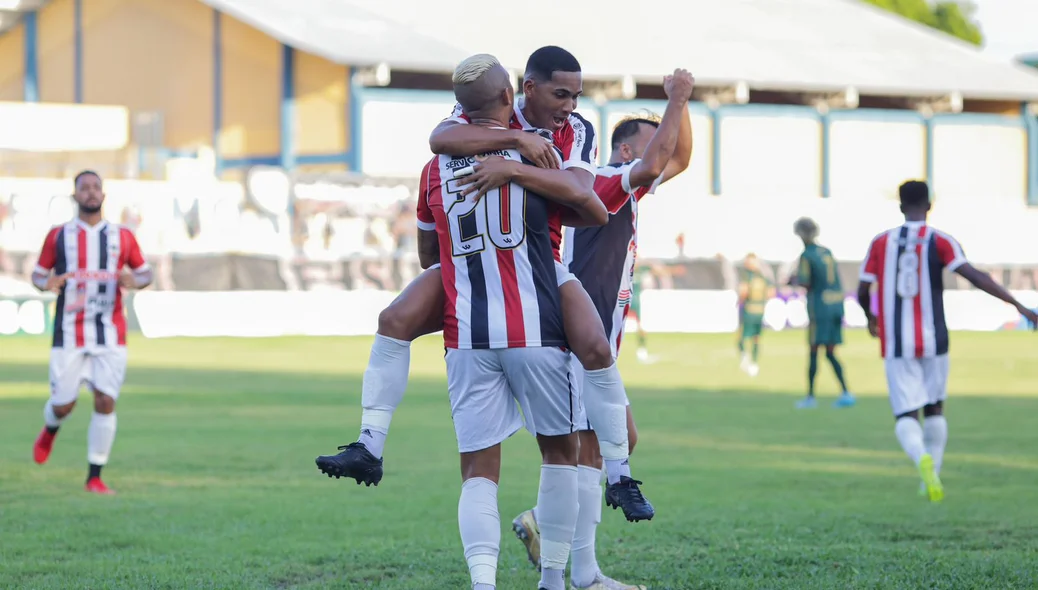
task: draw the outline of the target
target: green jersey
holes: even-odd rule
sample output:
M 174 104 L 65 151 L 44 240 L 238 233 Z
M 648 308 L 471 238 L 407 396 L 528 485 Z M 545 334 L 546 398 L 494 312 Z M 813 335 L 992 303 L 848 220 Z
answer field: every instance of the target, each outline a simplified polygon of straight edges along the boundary
M 824 316 L 833 317 L 842 317 L 845 296 L 835 262 L 829 249 L 815 244 L 809 244 L 801 255 L 798 273 L 798 284 L 807 289 L 807 306 L 809 316 L 813 318 Z
M 758 271 L 746 270 L 744 275 L 740 292 L 745 289 L 745 299 L 743 302 L 743 313 L 747 315 L 763 316 L 769 297 L 769 292 L 772 285 L 771 281 Z

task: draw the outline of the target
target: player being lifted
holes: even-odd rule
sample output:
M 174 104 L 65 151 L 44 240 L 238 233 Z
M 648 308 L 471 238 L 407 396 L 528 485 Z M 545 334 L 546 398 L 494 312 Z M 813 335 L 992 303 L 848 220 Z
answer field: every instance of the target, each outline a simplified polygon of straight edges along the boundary
M 597 152 L 594 128 L 574 111 L 582 86 L 581 67 L 574 56 L 562 48 L 549 46 L 536 50 L 528 60 L 523 83 L 524 101 L 515 111 L 508 130 L 496 130 L 470 124 L 459 108 L 433 131 L 429 141 L 433 153 L 444 155 L 474 155 L 515 148 L 529 161 L 542 168 L 563 168 L 571 181 L 592 190 Z M 318 469 L 330 476 L 345 476 L 376 485 L 383 475 L 381 457 L 391 419 L 406 389 L 411 339 L 441 329 L 444 292 L 437 268 L 431 268 L 415 279 L 387 309 L 383 310 L 362 387 L 362 422 L 359 440 L 343 447 L 338 455 L 317 457 Z M 599 434 L 610 487 L 627 519 L 640 520 L 652 518 L 653 508 L 640 492 L 639 483 L 632 478 L 628 461 L 625 392 L 600 319 L 588 295 L 558 261 L 562 225 L 553 221 L 552 231 L 567 341 L 584 367 L 587 410 L 591 422 L 601 426 Z M 474 166 L 475 172 L 465 180 L 465 190 L 478 194 L 510 182 L 522 167 L 518 163 L 490 160 Z M 555 143 L 546 140 L 537 130 L 549 130 Z M 556 148 L 562 151 L 562 166 L 558 164 Z M 431 229 L 420 222 L 419 229 Z
M 763 327 L 764 314 L 767 303 L 774 295 L 775 291 L 772 281 L 761 272 L 760 263 L 756 255 L 750 252 L 744 259 L 744 268 L 738 289 L 740 312 L 740 334 L 738 348 L 741 355 L 741 369 L 751 376 L 756 376 L 759 372 L 758 360 L 759 350 L 759 342 Z M 751 341 L 751 351 L 746 350 L 746 340 Z
M 123 310 L 121 289 L 141 289 L 152 283 L 152 273 L 131 230 L 104 221 L 101 211 L 105 198 L 101 177 L 93 171 L 82 171 L 74 179 L 74 199 L 78 207 L 78 219 L 51 229 L 46 238 L 32 280 L 37 289 L 57 292 L 50 366 L 50 398 L 43 407 L 44 427 L 34 444 L 34 461 L 39 464 L 46 463 L 61 424 L 75 407 L 83 380 L 93 389 L 94 410 L 88 429 L 88 476 L 85 488 L 90 493 L 113 494 L 101 479 L 101 469 L 107 463 L 116 433 L 115 407 L 125 375 L 127 361 L 125 316 Z
M 692 135 L 688 107 L 694 84 L 693 78 L 688 71 L 679 69 L 663 80 L 668 102 L 662 120 L 631 117 L 618 124 L 611 135 L 612 153 L 609 164 L 596 170 L 595 192 L 611 213 L 605 226 L 567 229 L 564 241 L 564 261 L 587 290 L 608 333 L 613 357 L 618 357 L 630 303 L 630 295 L 637 256 L 638 203 L 646 195 L 687 168 L 692 153 Z M 632 590 L 645 587 L 627 585 L 607 577 L 601 572 L 595 553 L 596 529 L 601 520 L 602 504 L 601 476 L 602 459 L 596 434 L 582 412 L 577 416 L 580 433 L 579 486 L 579 508 L 575 535 L 573 540 L 571 576 L 573 588 L 599 590 Z M 526 547 L 531 563 L 539 564 L 542 506 L 538 506 L 514 518 L 513 530 Z M 633 451 L 637 436 L 633 416 L 627 404 L 629 449 Z M 572 369 L 579 387 L 582 368 L 574 358 Z M 617 502 L 607 491 L 606 504 L 615 507 Z
M 803 240 L 805 247 L 800 259 L 798 271 L 791 282 L 806 289 L 809 324 L 809 360 L 807 397 L 797 403 L 797 408 L 813 408 L 817 405 L 815 397 L 815 380 L 818 368 L 818 352 L 820 347 L 825 346 L 826 357 L 830 363 L 840 384 L 842 393 L 834 402 L 834 407 L 849 407 L 854 405 L 855 399 L 847 388 L 842 366 L 835 354 L 836 346 L 842 344 L 842 330 L 845 296 L 831 251 L 815 242 L 819 231 L 816 223 L 807 217 L 795 221 L 794 233 Z
M 477 161 L 488 167 L 522 163 L 518 150 L 497 150 L 481 157 L 436 155 L 424 170 L 417 217 L 425 225 L 419 235 L 425 260 L 431 263 L 430 234 L 437 240 L 442 282 L 446 295 L 443 330 L 449 394 L 461 460 L 462 490 L 458 508 L 459 527 L 474 590 L 492 590 L 496 585 L 496 568 L 500 542 L 500 520 L 497 497 L 501 458 L 500 444 L 521 428 L 524 415 L 528 429 L 536 435 L 543 459 L 538 497 L 545 517 L 545 562 L 539 587 L 548 590 L 565 590 L 564 573 L 577 519 L 577 439 L 573 408 L 576 398 L 570 379 L 570 354 L 567 350 L 550 223 L 562 213 L 558 205 L 568 206 L 582 221 L 595 224 L 605 221 L 606 209 L 591 189 L 580 186 L 564 171 L 527 166 L 503 184 L 469 192 L 459 177 L 470 174 Z M 506 128 L 513 112 L 514 96 L 507 72 L 493 56 L 481 54 L 461 62 L 454 74 L 454 92 L 471 126 Z M 424 230 L 432 224 L 436 232 Z
M 861 269 L 857 299 L 867 315 L 870 334 L 879 338 L 888 385 L 890 402 L 895 419 L 895 434 L 903 449 L 917 467 L 926 493 L 932 502 L 942 501 L 944 492 L 939 476 L 948 433 L 942 406 L 947 395 L 949 335 L 945 319 L 943 300 L 943 275 L 945 270 L 957 273 L 979 289 L 1014 306 L 1032 325 L 1037 320 L 1035 312 L 1025 307 L 988 275 L 969 264 L 960 246 L 954 238 L 927 225 L 926 219 L 931 206 L 927 183 L 909 180 L 898 188 L 905 224 L 877 235 L 871 243 Z M 873 315 L 870 289 L 877 283 L 878 315 Z M 925 416 L 922 425 L 917 418 L 920 408 Z

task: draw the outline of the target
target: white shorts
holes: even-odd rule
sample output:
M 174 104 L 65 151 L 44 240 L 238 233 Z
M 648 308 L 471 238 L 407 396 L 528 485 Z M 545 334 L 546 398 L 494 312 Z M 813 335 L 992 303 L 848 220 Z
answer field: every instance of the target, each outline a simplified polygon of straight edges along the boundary
M 124 381 L 127 364 L 127 348 L 122 346 L 90 349 L 74 348 L 52 348 L 50 360 L 50 386 L 52 402 L 56 405 L 65 405 L 74 401 L 78 398 L 80 388 L 83 383 L 104 394 L 117 399 Z
M 564 284 L 570 281 L 577 280 L 574 274 L 569 271 L 567 266 L 560 262 L 556 261 L 555 263 L 555 267 L 557 279 L 557 286 L 561 287 Z
M 573 375 L 574 387 L 577 397 L 578 405 L 578 409 L 575 422 L 579 431 L 594 431 L 586 415 L 585 402 L 584 387 L 586 375 L 582 365 L 574 354 L 571 361 L 571 374 Z M 626 406 L 630 405 L 629 400 L 626 395 L 626 389 L 624 402 Z
M 569 372 L 570 353 L 556 347 L 460 350 L 448 349 L 446 355 L 448 388 L 459 451 L 464 453 L 482 450 L 501 443 L 521 428 L 524 422 L 530 433 L 551 436 L 570 434 L 575 431 L 576 400 Z
M 894 358 L 885 360 L 886 377 L 888 382 L 890 402 L 894 415 L 897 416 L 918 410 L 924 406 L 933 404 L 946 399 L 949 368 L 949 359 L 947 354 L 926 358 Z

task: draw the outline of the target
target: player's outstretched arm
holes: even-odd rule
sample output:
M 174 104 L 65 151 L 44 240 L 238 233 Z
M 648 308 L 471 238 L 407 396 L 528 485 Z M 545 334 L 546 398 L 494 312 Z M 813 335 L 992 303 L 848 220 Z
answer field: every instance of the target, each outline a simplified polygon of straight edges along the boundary
M 529 133 L 519 130 L 490 128 L 479 125 L 461 123 L 456 120 L 448 119 L 441 122 L 433 131 L 430 137 L 430 149 L 435 154 L 457 156 L 473 156 L 495 151 L 515 149 L 540 168 L 560 168 L 552 144 L 535 133 Z
M 988 294 L 1014 306 L 1034 326 L 1038 319 L 1034 311 L 1025 306 L 1003 287 L 993 280 L 990 275 L 979 270 L 968 263 L 963 263 L 955 269 L 956 273 L 969 281 L 974 286 Z
M 678 69 L 664 80 L 664 89 L 668 97 L 668 102 L 659 126 L 646 148 L 642 158 L 632 169 L 630 175 L 630 183 L 632 187 L 652 186 L 658 179 L 664 183 L 686 169 L 689 165 L 692 148 L 692 140 L 691 125 L 688 104 L 694 85 L 694 79 L 687 70 Z
M 431 266 L 440 262 L 440 253 L 437 231 L 418 230 L 418 253 L 420 265 L 423 270 L 430 268 Z

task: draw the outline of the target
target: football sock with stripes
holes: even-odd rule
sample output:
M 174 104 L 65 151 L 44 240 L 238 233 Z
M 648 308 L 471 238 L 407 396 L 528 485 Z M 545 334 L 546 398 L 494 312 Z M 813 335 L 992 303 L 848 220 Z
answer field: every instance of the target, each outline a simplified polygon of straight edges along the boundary
M 843 392 L 849 391 L 844 378 L 843 369 L 841 364 L 834 353 L 827 352 L 827 358 L 830 363 L 839 382 Z
M 407 383 L 410 364 L 410 342 L 375 334 L 368 365 L 363 376 L 362 387 L 362 404 L 361 435 L 358 440 L 376 457 L 381 458 L 388 430 L 395 410 L 403 398 Z
M 933 415 L 924 417 L 923 427 L 924 445 L 927 453 L 931 455 L 933 459 L 935 472 L 939 474 L 940 472 L 948 434 L 946 418 L 942 415 Z
M 496 584 L 496 572 L 500 548 L 501 530 L 498 503 L 498 485 L 485 478 L 477 477 L 466 480 L 463 484 L 458 506 L 458 515 L 459 529 L 466 559 L 474 588 L 494 588 Z

